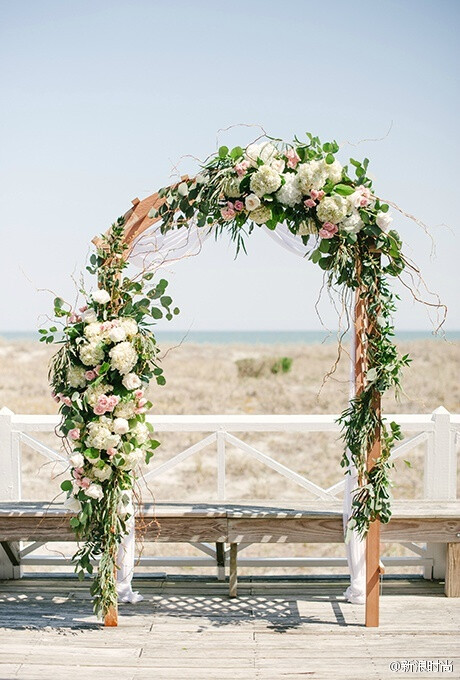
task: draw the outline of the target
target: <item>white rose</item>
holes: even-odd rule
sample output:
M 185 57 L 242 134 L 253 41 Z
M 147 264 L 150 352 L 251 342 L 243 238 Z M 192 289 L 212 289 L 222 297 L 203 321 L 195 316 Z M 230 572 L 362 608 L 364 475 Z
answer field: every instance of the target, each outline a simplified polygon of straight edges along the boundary
M 271 168 L 273 168 L 276 172 L 280 174 L 284 172 L 285 166 L 285 162 L 281 159 L 276 159 L 271 162 Z
M 72 455 L 69 459 L 70 462 L 74 468 L 80 468 L 84 466 L 85 460 L 82 454 L 77 452 Z
M 376 218 L 376 222 L 379 227 L 382 231 L 386 231 L 389 227 L 393 219 L 389 214 L 388 212 L 386 213 L 379 211 L 377 214 Z
M 133 373 L 129 373 L 123 377 L 122 382 L 123 386 L 128 390 L 133 390 L 138 389 L 141 385 L 141 381 L 137 374 Z
M 124 418 L 116 418 L 113 423 L 113 432 L 120 435 L 125 434 L 129 431 L 129 425 L 128 421 Z
M 105 304 L 109 302 L 111 298 L 110 294 L 105 290 L 101 289 L 97 290 L 92 293 L 92 300 L 99 304 Z
M 340 228 L 347 233 L 351 233 L 355 234 L 359 232 L 363 228 L 364 224 L 362 220 L 358 211 L 354 210 L 350 216 L 346 217 L 343 221 L 339 223 Z
M 77 513 L 81 511 L 81 503 L 76 497 L 72 495 L 68 497 L 67 497 L 63 504 L 65 508 L 69 510 L 70 511 L 75 512 Z
M 100 480 L 100 481 L 104 481 L 110 478 L 112 474 L 112 469 L 108 464 L 101 469 L 99 468 L 94 468 L 93 471 L 94 476 Z
M 245 206 L 246 210 L 251 211 L 257 209 L 260 205 L 261 203 L 259 198 L 254 194 L 251 194 L 246 197 L 245 202 Z
M 183 182 L 179 184 L 177 188 L 177 192 L 180 193 L 178 194 L 184 197 L 188 195 L 188 186 L 186 182 Z
M 203 184 L 206 182 L 206 178 L 205 175 L 201 174 L 198 174 L 195 179 L 197 184 Z
M 82 314 L 82 320 L 86 323 L 93 323 L 97 321 L 97 316 L 94 309 L 93 308 L 89 308 L 84 312 Z
M 126 338 L 126 333 L 124 328 L 120 326 L 121 327 L 115 327 L 110 330 L 109 335 L 109 339 L 114 343 L 123 342 Z
M 89 497 L 94 499 L 99 500 L 103 498 L 104 494 L 102 487 L 98 484 L 96 483 L 92 483 L 88 488 L 84 490 L 85 494 Z

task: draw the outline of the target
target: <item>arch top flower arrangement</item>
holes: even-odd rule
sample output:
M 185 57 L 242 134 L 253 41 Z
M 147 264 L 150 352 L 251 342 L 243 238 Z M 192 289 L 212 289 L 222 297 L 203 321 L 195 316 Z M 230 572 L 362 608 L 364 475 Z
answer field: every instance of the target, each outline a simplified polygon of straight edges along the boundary
M 387 277 L 399 276 L 405 267 L 411 267 L 401 252 L 401 241 L 396 231 L 390 229 L 389 206 L 374 193 L 371 180 L 367 175 L 368 159 L 342 166 L 335 156 L 339 149 L 336 142 L 321 143 L 318 137 L 308 135 L 305 143 L 297 139 L 291 145 L 272 139 L 229 150 L 225 145 L 201 167 L 199 174 L 158 191 L 149 215 L 149 225 L 157 221 L 163 231 L 188 227 L 193 220 L 199 229 L 229 232 L 238 252 L 245 249 L 245 239 L 259 224 L 273 230 L 283 223 L 305 243 L 309 259 L 323 270 L 329 287 L 339 287 L 346 298 L 353 294 L 365 312 L 361 332 L 366 371 L 359 391 L 340 417 L 345 447 L 341 465 L 355 464 L 361 485 L 355 496 L 348 528 L 365 536 L 373 520 L 390 521 L 389 475 L 391 446 L 401 436 L 396 423 L 386 424 L 379 409 L 380 396 L 392 387 L 399 389 L 402 369 L 409 363 L 409 356 L 400 356 L 393 341 L 394 331 L 392 320 L 396 299 Z M 160 385 L 165 382 L 151 325 L 162 316 L 170 319 L 179 311 L 165 292 L 167 281 L 153 282 L 154 272 L 144 271 L 133 280 L 123 274 L 129 255 L 125 218 L 120 218 L 98 243 L 97 252 L 91 256 L 88 272 L 98 276 L 99 290 L 86 295 L 86 304 L 76 312 L 59 298 L 55 299 L 55 315 L 63 324 L 63 338 L 56 338 L 57 326 L 41 330 L 42 341 L 63 343 L 52 362 L 50 380 L 62 417 L 61 432 L 68 450 L 72 476 L 60 485 L 68 494 L 67 504 L 75 513 L 70 522 L 83 544 L 75 555 L 77 571 L 82 578 L 85 571 L 92 572 L 92 559 L 100 557 L 98 573 L 91 588 L 96 612 L 105 615 L 116 605 L 116 552 L 133 510 L 128 501 L 142 462 L 148 463 L 158 443 L 144 417 L 150 405 L 143 393 L 152 377 Z M 367 463 L 370 451 L 376 451 L 371 468 Z

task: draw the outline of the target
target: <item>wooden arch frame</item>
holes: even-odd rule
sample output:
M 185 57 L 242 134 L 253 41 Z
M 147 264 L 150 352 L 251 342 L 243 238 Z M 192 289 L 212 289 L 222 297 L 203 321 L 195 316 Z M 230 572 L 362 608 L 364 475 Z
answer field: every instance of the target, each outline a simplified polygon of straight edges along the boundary
M 370 523 L 369 529 L 366 539 L 366 586 L 365 623 L 366 627 L 379 627 L 379 594 L 380 576 L 384 571 L 380 558 L 380 520 L 376 519 Z M 355 393 L 358 397 L 365 387 L 366 374 L 370 368 L 364 337 L 373 335 L 374 329 L 368 324 L 368 314 L 362 295 L 362 290 L 358 288 L 355 294 L 355 300 L 353 326 L 355 350 L 354 364 L 355 386 Z M 142 200 L 138 198 L 132 199 L 132 206 L 124 215 L 125 224 L 124 241 L 128 247 L 124 253 L 127 260 L 136 240 L 150 227 L 161 220 L 161 216 L 149 217 L 149 213 L 152 208 L 157 210 L 166 200 L 156 192 Z M 366 467 L 370 472 L 381 453 L 381 433 L 379 428 L 376 432 L 373 445 L 367 453 Z M 105 619 L 105 625 L 117 625 L 117 610 L 108 613 Z M 380 395 L 375 395 L 373 403 L 373 407 L 376 413 L 381 414 L 381 400 Z M 93 242 L 98 248 L 101 244 L 100 237 L 94 237 Z M 185 181 L 190 178 L 185 174 L 180 181 Z

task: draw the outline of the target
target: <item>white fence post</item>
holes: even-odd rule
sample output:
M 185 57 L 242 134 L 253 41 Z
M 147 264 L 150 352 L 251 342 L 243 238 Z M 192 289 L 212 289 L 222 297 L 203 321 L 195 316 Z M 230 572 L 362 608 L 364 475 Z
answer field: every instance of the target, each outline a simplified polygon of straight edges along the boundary
M 450 413 L 441 405 L 433 412 L 434 430 L 427 443 L 425 458 L 424 487 L 424 497 L 428 500 L 455 500 L 457 486 L 456 473 L 457 463 L 455 447 L 452 447 L 452 441 L 450 429 Z M 446 544 L 427 544 L 427 552 L 434 559 L 432 577 L 441 579 L 445 578 L 446 560 Z M 430 577 L 425 572 L 425 578 Z
M 4 406 L 0 411 L 0 457 L 2 473 L 0 477 L 0 501 L 6 502 L 20 500 L 21 492 L 20 459 L 20 446 L 18 437 L 12 432 L 12 420 L 13 412 Z M 14 564 L 19 551 L 19 543 L 10 542 L 0 546 L 0 579 L 21 578 L 21 567 Z

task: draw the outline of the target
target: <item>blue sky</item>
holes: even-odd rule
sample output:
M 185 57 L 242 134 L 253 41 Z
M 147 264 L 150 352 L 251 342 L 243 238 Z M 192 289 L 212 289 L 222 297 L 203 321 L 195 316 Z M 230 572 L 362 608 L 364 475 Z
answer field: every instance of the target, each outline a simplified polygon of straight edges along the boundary
M 233 0 L 230 4 L 203 0 L 192 2 L 121 1 L 4 1 L 0 2 L 1 104 L 1 276 L 0 330 L 34 329 L 51 307 L 51 295 L 35 289 L 46 288 L 70 297 L 74 286 L 69 274 L 81 271 L 91 238 L 129 208 L 132 197 L 144 197 L 168 182 L 174 167 L 184 154 L 204 158 L 216 150 L 216 142 L 245 145 L 258 135 L 257 130 L 242 127 L 217 135 L 219 129 L 240 123 L 263 125 L 269 133 L 288 140 L 307 131 L 345 143 L 338 158 L 369 156 L 376 190 L 429 224 L 437 244 L 437 259 L 430 258 L 430 241 L 419 227 L 404 219 L 394 219 L 410 255 L 419 265 L 427 283 L 449 307 L 448 329 L 460 329 L 458 298 L 458 170 L 459 52 L 458 41 L 460 2 L 444 0 L 339 2 Z M 249 256 L 233 260 L 233 249 L 225 239 L 207 244 L 200 256 L 178 264 L 169 275 L 171 294 L 183 311 L 173 327 L 200 329 L 316 329 L 321 326 L 313 308 L 322 279 L 317 267 L 285 252 L 259 231 L 248 242 Z M 430 329 L 428 314 L 397 286 L 403 296 L 396 321 L 402 329 Z M 336 317 L 326 299 L 322 307 L 326 322 L 333 326 Z M 180 171 L 196 173 L 197 165 L 188 157 L 180 163 Z M 355 143 L 384 136 L 380 141 Z

